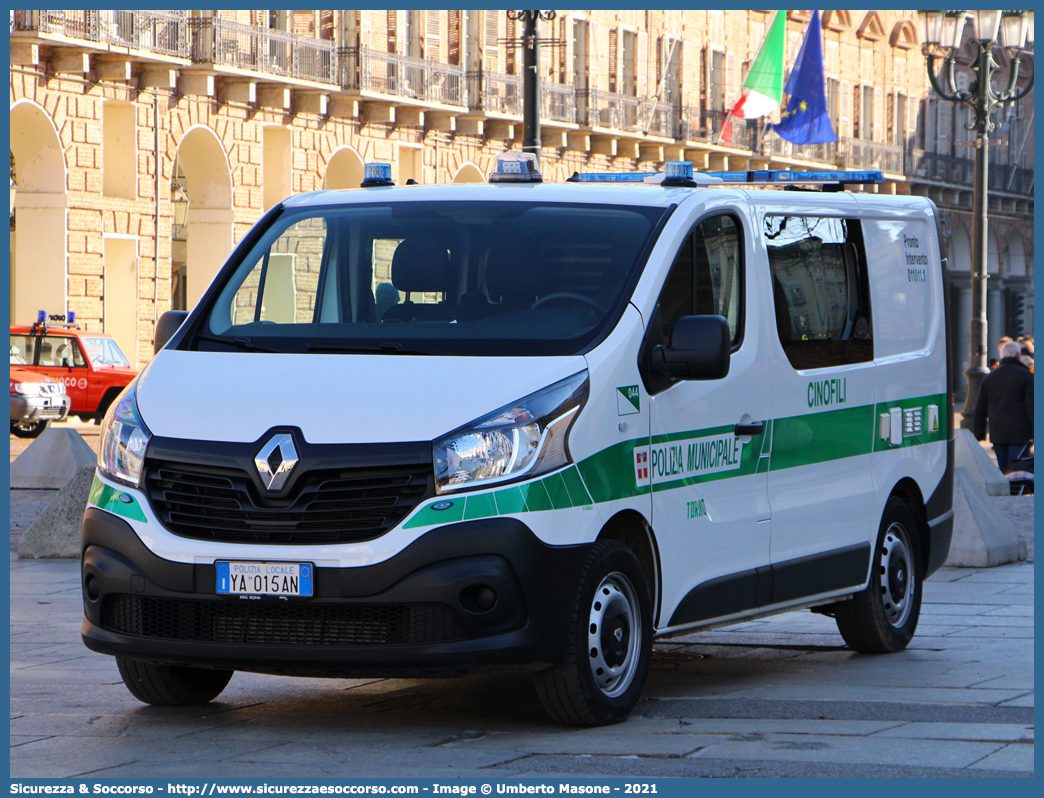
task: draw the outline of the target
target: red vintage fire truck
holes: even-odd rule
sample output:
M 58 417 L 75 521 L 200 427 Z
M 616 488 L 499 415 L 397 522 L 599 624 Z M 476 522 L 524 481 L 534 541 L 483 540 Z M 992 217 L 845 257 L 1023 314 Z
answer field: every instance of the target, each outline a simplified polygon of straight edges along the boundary
M 11 356 L 21 358 L 27 368 L 52 380 L 64 384 L 71 403 L 69 415 L 85 420 L 100 421 L 111 403 L 134 378 L 137 373 L 112 337 L 103 333 L 85 332 L 76 324 L 74 312 L 50 316 L 41 310 L 37 322 L 30 326 L 11 325 L 10 330 Z

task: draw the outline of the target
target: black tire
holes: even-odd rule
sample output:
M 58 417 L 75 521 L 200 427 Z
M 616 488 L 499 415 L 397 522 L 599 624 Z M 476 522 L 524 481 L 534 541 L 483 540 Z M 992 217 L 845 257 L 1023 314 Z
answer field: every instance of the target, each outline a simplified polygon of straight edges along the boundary
M 619 541 L 605 540 L 595 544 L 582 570 L 570 614 L 570 630 L 564 661 L 537 674 L 536 685 L 543 707 L 553 720 L 563 724 L 578 726 L 597 726 L 621 722 L 629 716 L 642 694 L 650 666 L 652 646 L 652 615 L 650 593 L 644 572 L 633 552 Z
M 921 605 L 921 567 L 917 523 L 911 511 L 902 500 L 892 496 L 886 505 L 881 524 L 868 587 L 851 600 L 835 604 L 835 618 L 839 630 L 849 648 L 862 653 L 893 653 L 905 649 L 915 633 Z
M 36 422 L 19 424 L 15 423 L 11 423 L 11 433 L 20 438 L 37 438 L 50 425 L 50 420 L 42 420 Z
M 205 704 L 217 697 L 227 685 L 234 671 L 176 666 L 144 662 L 117 657 L 117 665 L 124 683 L 133 696 L 143 703 L 162 706 L 187 706 Z

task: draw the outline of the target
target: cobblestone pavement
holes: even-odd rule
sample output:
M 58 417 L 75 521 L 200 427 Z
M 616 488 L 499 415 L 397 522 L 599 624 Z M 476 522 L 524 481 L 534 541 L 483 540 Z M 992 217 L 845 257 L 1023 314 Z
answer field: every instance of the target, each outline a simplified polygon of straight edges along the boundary
M 573 730 L 548 723 L 527 676 L 507 674 L 440 680 L 320 680 L 237 673 L 219 700 L 202 708 L 170 709 L 142 706 L 124 689 L 112 659 L 86 651 L 78 637 L 82 614 L 76 561 L 20 561 L 11 554 L 11 775 L 124 777 L 413 776 L 446 779 L 462 776 L 494 778 L 575 775 L 653 776 L 1029 776 L 1034 773 L 1033 561 L 987 569 L 943 569 L 926 583 L 919 632 L 906 652 L 885 656 L 857 655 L 846 649 L 831 619 L 806 612 L 786 614 L 658 643 L 645 696 L 630 721 L 607 729 Z M 1007 509 L 1032 541 L 1032 499 L 1003 500 Z M 13 491 L 12 523 L 26 523 L 40 498 Z

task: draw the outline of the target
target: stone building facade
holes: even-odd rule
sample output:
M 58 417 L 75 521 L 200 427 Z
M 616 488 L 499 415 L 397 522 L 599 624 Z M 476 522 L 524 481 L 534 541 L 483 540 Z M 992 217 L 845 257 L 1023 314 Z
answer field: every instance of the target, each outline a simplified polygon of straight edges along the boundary
M 139 367 L 150 360 L 155 319 L 166 309 L 194 305 L 235 244 L 266 210 L 291 193 L 358 186 L 366 161 L 390 161 L 396 182 L 483 181 L 497 153 L 520 148 L 522 135 L 521 26 L 504 11 L 239 11 L 17 11 L 12 13 L 10 90 L 12 179 L 11 316 L 16 323 L 34 320 L 38 310 L 73 309 L 87 329 L 110 331 Z M 731 143 L 721 143 L 720 130 L 775 11 L 562 11 L 542 25 L 541 163 L 546 179 L 561 181 L 575 170 L 652 170 L 667 160 L 690 159 L 698 169 L 882 169 L 888 182 L 870 190 L 930 196 L 942 210 L 953 277 L 956 366 L 966 363 L 970 300 L 972 160 L 966 113 L 930 92 L 914 12 L 831 10 L 823 13 L 825 74 L 837 144 L 794 147 L 756 123 L 737 123 Z M 1026 101 L 997 111 L 990 184 L 989 339 L 1033 328 L 1033 96 Z M 787 23 L 787 69 L 793 66 L 811 11 L 790 11 Z

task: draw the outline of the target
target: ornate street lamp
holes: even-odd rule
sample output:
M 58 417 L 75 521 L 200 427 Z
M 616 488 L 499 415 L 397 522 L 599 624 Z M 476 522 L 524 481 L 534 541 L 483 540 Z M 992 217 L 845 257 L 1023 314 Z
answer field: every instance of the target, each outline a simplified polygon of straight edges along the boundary
M 965 128 L 976 131 L 973 207 L 972 296 L 969 367 L 966 372 L 968 385 L 961 426 L 971 428 L 980 382 L 987 373 L 987 329 L 986 310 L 987 282 L 988 138 L 995 125 L 990 120 L 991 111 L 999 104 L 1020 101 L 1032 90 L 1033 76 L 1022 91 L 1016 90 L 1021 59 L 1033 45 L 1033 11 L 951 11 L 930 10 L 918 12 L 922 23 L 922 51 L 927 58 L 927 71 L 933 89 L 944 100 L 969 106 L 974 111 L 974 120 Z M 977 56 L 972 66 L 976 79 L 967 90 L 957 90 L 955 68 L 966 20 L 974 18 Z M 999 67 L 992 54 L 997 45 L 1007 50 L 1011 59 L 1008 85 L 1004 91 L 995 92 L 992 85 L 993 74 Z M 938 76 L 935 61 L 941 58 L 943 62 Z
M 537 31 L 537 20 L 552 21 L 555 17 L 555 11 L 519 10 L 508 10 L 508 19 L 524 22 L 523 47 L 523 136 L 522 151 L 534 153 L 539 172 L 541 148 L 540 125 L 539 41 Z
M 172 229 L 172 240 L 186 240 L 186 229 L 188 213 L 190 202 L 186 187 L 183 182 L 173 182 L 171 186 L 171 202 L 173 206 L 174 215 Z

